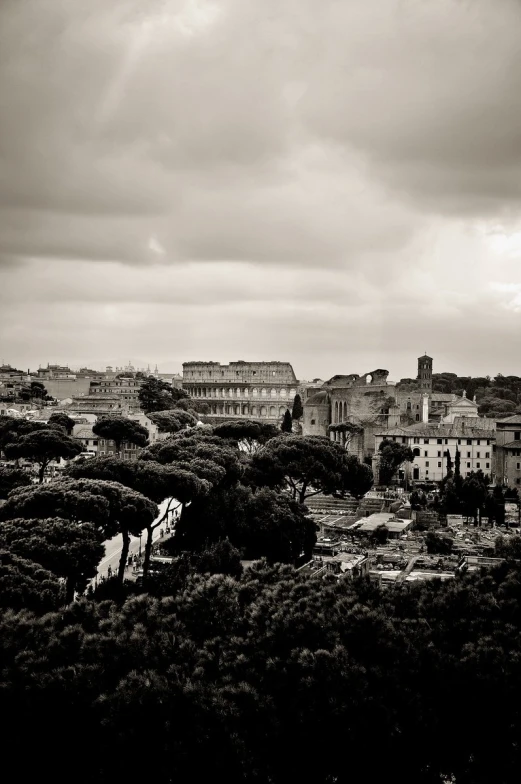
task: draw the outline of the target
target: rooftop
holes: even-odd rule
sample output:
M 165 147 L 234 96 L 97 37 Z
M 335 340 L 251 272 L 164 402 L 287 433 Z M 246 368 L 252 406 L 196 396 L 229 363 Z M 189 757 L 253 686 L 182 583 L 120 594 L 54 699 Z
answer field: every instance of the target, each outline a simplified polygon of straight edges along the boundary
M 521 414 L 515 414 L 505 418 L 496 420 L 497 425 L 504 425 L 508 424 L 515 425 L 521 425 Z
M 491 429 L 481 425 L 481 418 L 470 417 L 466 418 L 462 417 L 459 421 L 452 424 L 448 423 L 417 423 L 407 427 L 395 427 L 382 430 L 374 434 L 376 437 L 401 436 L 447 437 L 465 437 L 490 438 L 492 434 Z M 479 425 L 473 424 L 479 422 Z

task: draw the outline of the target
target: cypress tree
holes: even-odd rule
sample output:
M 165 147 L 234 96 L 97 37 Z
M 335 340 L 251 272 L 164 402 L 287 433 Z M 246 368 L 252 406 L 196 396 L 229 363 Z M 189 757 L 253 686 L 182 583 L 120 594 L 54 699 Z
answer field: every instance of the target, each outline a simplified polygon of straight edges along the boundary
M 303 409 L 301 397 L 299 394 L 296 394 L 294 398 L 291 416 L 293 420 L 299 420 L 303 415 Z
M 286 409 L 282 423 L 281 428 L 282 432 L 292 433 L 292 418 L 289 409 Z

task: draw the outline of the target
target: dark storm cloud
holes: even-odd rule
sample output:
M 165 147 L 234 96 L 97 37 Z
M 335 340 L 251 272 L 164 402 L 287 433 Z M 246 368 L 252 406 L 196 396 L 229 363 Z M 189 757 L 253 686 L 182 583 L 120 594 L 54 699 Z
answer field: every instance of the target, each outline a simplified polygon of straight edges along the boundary
M 519 340 L 518 267 L 521 236 L 516 234 L 521 187 L 521 47 L 521 10 L 514 0 L 354 0 L 348 3 L 310 0 L 148 0 L 68 0 L 4 0 L 0 5 L 0 239 L 2 337 L 14 355 L 36 364 L 48 353 L 94 362 L 99 355 L 127 355 L 131 344 L 140 356 L 172 353 L 172 335 L 182 335 L 184 360 L 192 355 L 223 359 L 273 356 L 294 361 L 300 375 L 331 375 L 338 370 L 392 364 L 381 359 L 393 351 L 398 359 L 391 374 L 411 374 L 407 358 L 428 349 L 448 358 L 460 339 L 481 344 L 480 358 L 465 349 L 469 363 L 511 363 L 512 344 Z

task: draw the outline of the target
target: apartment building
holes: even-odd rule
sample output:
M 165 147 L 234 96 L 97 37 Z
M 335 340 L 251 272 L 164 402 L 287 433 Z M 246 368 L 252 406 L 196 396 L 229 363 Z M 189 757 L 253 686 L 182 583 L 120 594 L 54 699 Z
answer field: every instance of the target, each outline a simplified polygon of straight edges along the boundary
M 492 477 L 495 473 L 495 455 L 496 433 L 489 423 L 485 424 L 481 419 L 473 417 L 468 418 L 460 417 L 453 423 L 423 424 L 419 423 L 405 428 L 397 427 L 382 429 L 375 435 L 375 449 L 373 461 L 373 468 L 376 477 L 378 473 L 378 450 L 380 443 L 384 440 L 394 441 L 409 446 L 413 453 L 413 461 L 403 465 L 399 472 L 399 478 L 417 481 L 440 481 L 447 475 L 447 451 L 450 455 L 450 461 L 454 464 L 456 452 L 460 453 L 460 472 L 463 477 L 480 470 Z

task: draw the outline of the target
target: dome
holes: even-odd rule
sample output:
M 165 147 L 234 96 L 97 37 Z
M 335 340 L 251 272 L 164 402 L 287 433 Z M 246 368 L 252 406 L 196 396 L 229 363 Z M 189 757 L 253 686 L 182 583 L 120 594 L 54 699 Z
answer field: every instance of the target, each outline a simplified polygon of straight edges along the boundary
M 311 397 L 306 400 L 304 406 L 312 405 L 329 405 L 329 396 L 328 392 L 324 390 L 316 393 Z

